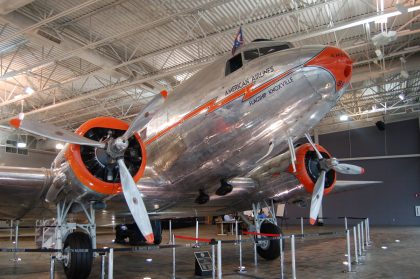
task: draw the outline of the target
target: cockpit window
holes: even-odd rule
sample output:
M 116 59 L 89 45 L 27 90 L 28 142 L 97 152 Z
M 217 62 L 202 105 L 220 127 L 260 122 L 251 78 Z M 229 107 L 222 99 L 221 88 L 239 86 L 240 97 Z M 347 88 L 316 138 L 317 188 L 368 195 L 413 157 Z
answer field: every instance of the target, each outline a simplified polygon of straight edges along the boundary
M 285 44 L 283 45 L 277 45 L 268 47 L 264 47 L 259 49 L 255 49 L 244 51 L 244 60 L 246 61 L 250 61 L 261 56 L 268 54 L 286 49 L 290 48 L 289 47 L 289 45 Z
M 225 73 L 226 76 L 232 73 L 241 68 L 243 64 L 242 65 L 242 60 L 241 53 L 238 54 L 227 61 Z
M 249 61 L 259 57 L 260 54 L 259 53 L 258 49 L 253 49 L 251 50 L 245 51 L 244 54 L 244 60 Z
M 286 49 L 290 48 L 289 47 L 288 45 L 275 45 L 277 46 L 264 47 L 259 49 L 260 54 L 261 56 L 264 55 L 279 51 Z

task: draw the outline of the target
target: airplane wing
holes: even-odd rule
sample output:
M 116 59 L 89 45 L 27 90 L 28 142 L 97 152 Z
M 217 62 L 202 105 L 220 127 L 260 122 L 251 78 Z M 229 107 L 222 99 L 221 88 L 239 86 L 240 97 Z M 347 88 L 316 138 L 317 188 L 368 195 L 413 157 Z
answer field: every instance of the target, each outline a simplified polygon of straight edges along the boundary
M 41 168 L 33 168 L 11 167 L 0 166 L 0 217 L 8 219 L 21 219 L 23 216 L 27 217 L 27 213 L 31 210 L 31 213 L 48 210 L 43 206 L 44 204 L 43 198 L 51 183 L 53 178 L 53 174 L 49 169 Z

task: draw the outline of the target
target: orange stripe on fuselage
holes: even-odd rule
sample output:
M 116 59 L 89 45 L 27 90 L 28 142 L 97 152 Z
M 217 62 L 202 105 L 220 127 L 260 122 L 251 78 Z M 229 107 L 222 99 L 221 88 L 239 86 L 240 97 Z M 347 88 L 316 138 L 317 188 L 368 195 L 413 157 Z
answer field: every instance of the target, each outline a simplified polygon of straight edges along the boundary
M 253 84 L 252 83 L 245 87 L 229 95 L 218 102 L 217 101 L 217 97 L 200 106 L 189 113 L 176 122 L 159 132 L 154 136 L 146 141 L 145 140 L 145 144 L 148 145 L 156 140 L 171 130 L 179 125 L 183 122 L 196 116 L 202 112 L 207 110 L 208 113 L 214 112 L 216 110 L 224 106 L 238 98 L 243 95 L 243 102 L 248 100 L 275 83 L 291 73 L 295 71 L 295 69 L 291 69 L 270 80 L 256 88 L 252 89 Z

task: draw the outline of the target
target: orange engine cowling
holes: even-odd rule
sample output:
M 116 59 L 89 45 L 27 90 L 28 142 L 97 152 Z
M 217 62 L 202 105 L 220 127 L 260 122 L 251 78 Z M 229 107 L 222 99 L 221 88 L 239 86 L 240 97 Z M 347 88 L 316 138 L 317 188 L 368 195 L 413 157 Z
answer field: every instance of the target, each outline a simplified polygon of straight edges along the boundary
M 109 157 L 104 149 L 88 146 L 82 146 L 70 143 L 64 155 L 77 179 L 84 185 L 94 191 L 101 194 L 110 195 L 116 194 L 122 192 L 118 168 L 118 164 Z M 106 141 L 110 137 L 116 138 L 124 134 L 130 125 L 118 119 L 110 117 L 99 117 L 87 121 L 76 130 L 76 133 L 93 140 L 100 141 Z M 128 147 L 124 155 L 124 161 L 133 177 L 136 182 L 140 179 L 143 174 L 146 164 L 146 152 L 145 145 L 137 133 L 136 135 L 128 139 L 129 143 Z
M 306 143 L 296 148 L 296 172 L 293 172 L 293 167 L 291 164 L 287 170 L 296 177 L 305 188 L 307 192 L 312 193 L 314 189 L 315 183 L 319 176 L 321 171 L 319 165 L 319 160 L 316 153 L 310 144 Z M 328 194 L 333 188 L 336 181 L 336 174 L 334 170 L 329 170 L 326 174 L 324 195 Z M 316 143 L 318 149 L 324 158 L 331 158 L 331 156 L 326 149 Z

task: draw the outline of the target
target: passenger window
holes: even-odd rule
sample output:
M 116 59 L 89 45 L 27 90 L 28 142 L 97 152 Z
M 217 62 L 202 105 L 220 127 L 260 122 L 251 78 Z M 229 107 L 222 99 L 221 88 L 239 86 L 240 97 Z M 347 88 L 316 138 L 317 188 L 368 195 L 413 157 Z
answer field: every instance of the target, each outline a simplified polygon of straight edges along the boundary
M 290 48 L 289 47 L 288 45 L 275 45 L 277 46 L 264 47 L 259 49 L 260 54 L 261 56 L 264 55 L 279 51 L 286 49 Z
M 229 60 L 227 61 L 225 73 L 226 76 L 234 72 L 242 67 L 242 60 L 241 53 L 238 54 Z
M 244 52 L 244 59 L 245 61 L 249 61 L 259 57 L 259 53 L 258 49 L 252 49 L 254 50 L 249 50 Z

